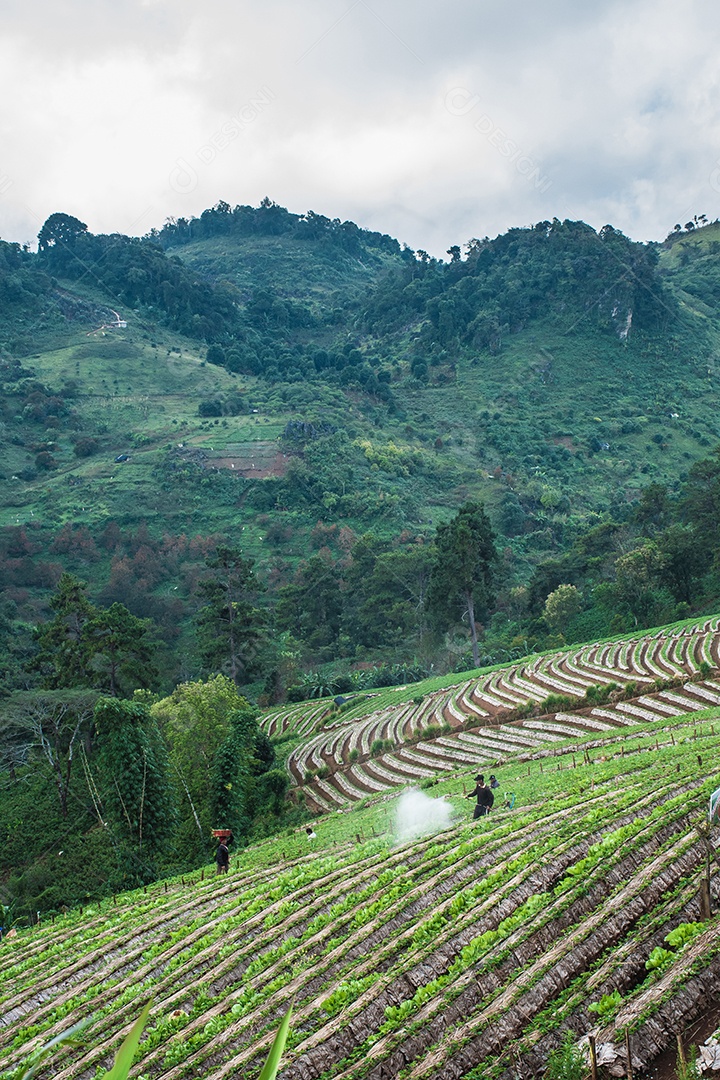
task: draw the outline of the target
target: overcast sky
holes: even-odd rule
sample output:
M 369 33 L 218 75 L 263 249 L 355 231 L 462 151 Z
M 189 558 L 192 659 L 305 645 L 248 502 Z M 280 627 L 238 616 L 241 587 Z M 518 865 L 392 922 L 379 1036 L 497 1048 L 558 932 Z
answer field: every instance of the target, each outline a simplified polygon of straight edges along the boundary
M 194 215 L 219 201 L 256 205 L 266 195 L 295 212 L 314 211 L 389 233 L 412 247 L 443 255 L 448 246 L 554 216 L 584 219 L 597 228 L 609 222 L 637 240 L 658 239 L 697 212 L 720 217 L 720 6 L 716 0 L 323 0 L 201 0 L 5 0 L 0 48 L 0 237 L 32 243 L 45 217 L 60 210 L 82 218 L 93 232 L 144 233 L 167 218 Z

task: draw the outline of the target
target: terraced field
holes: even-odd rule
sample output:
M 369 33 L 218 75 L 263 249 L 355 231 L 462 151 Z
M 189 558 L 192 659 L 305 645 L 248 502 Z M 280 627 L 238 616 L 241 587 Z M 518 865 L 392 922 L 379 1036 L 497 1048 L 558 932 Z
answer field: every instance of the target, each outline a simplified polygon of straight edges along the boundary
M 605 732 L 620 727 L 637 727 L 664 716 L 691 713 L 720 703 L 720 679 L 700 677 L 720 666 L 720 620 L 716 618 L 653 634 L 533 658 L 399 704 L 387 703 L 381 709 L 338 715 L 332 701 L 306 703 L 267 714 L 264 725 L 270 736 L 290 732 L 304 737 L 287 762 L 294 784 L 310 805 L 320 811 L 340 808 L 372 795 L 460 768 L 499 766 L 520 750 L 531 756 L 568 736 Z M 617 689 L 605 696 L 601 690 L 612 685 Z M 592 702 L 605 697 L 601 705 Z
M 513 788 L 515 804 L 474 822 L 459 779 L 478 761 L 479 750 L 465 729 L 427 741 L 443 750 L 431 774 L 425 809 L 442 800 L 453 816 L 447 828 L 400 842 L 395 815 L 403 794 L 390 790 L 316 818 L 314 842 L 300 831 L 237 853 L 228 877 L 201 875 L 156 884 L 6 939 L 0 950 L 0 1063 L 7 1070 L 80 1018 L 92 1017 L 81 1045 L 62 1048 L 44 1074 L 62 1080 L 88 1080 L 110 1064 L 114 1052 L 148 997 L 154 1004 L 133 1074 L 151 1078 L 255 1076 L 289 1002 L 295 1005 L 282 1076 L 287 1080 L 488 1077 L 506 1080 L 543 1075 L 549 1055 L 569 1033 L 576 1044 L 593 1034 L 601 1057 L 616 1076 L 627 1073 L 626 1034 L 636 1074 L 698 1021 L 720 1028 L 720 915 L 720 838 L 705 826 L 709 794 L 720 785 L 720 679 L 711 678 L 602 707 L 610 716 L 566 712 L 519 723 L 496 721 L 486 729 L 503 740 L 500 794 Z M 635 671 L 634 664 L 683 666 L 715 660 L 716 624 L 689 635 L 607 647 L 619 666 L 614 682 L 658 678 Z M 445 693 L 445 701 L 487 703 L 489 694 L 526 684 L 544 695 L 528 664 L 496 673 Z M 558 682 L 595 662 L 594 685 L 611 672 L 590 649 L 585 656 L 542 658 L 534 670 L 557 672 Z M 285 721 L 312 733 L 327 707 L 318 703 L 287 711 Z M 461 758 L 443 757 L 452 738 Z M 359 718 L 346 726 L 362 731 Z

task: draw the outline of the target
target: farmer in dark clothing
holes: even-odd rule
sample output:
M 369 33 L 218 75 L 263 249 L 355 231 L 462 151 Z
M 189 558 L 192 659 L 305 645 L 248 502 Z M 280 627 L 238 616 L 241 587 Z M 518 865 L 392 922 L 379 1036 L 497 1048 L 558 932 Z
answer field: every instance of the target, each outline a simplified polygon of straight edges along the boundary
M 476 798 L 476 803 L 473 814 L 473 819 L 476 819 L 489 813 L 494 803 L 494 796 L 490 787 L 484 784 L 484 775 L 480 774 L 474 778 L 476 784 L 475 789 L 465 797 L 469 799 Z
M 229 851 L 226 839 L 221 839 L 216 855 L 217 874 L 223 874 L 228 872 L 229 866 Z

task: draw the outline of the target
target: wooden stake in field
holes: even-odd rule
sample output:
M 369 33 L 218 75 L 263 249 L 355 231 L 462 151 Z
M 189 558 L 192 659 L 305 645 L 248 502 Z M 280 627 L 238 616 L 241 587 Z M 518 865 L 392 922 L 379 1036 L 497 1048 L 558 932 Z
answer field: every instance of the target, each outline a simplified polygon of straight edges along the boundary
M 700 916 L 703 921 L 707 921 L 712 918 L 712 900 L 710 886 L 710 857 L 706 852 L 706 863 L 705 872 L 700 882 L 699 896 L 700 908 Z
M 629 1028 L 625 1028 L 625 1041 L 627 1060 L 627 1074 L 628 1080 L 633 1080 L 633 1073 L 631 1055 L 631 1045 Z
M 589 1038 L 591 1072 L 591 1080 L 598 1080 L 597 1054 L 596 1049 L 596 1040 L 594 1035 L 590 1035 Z

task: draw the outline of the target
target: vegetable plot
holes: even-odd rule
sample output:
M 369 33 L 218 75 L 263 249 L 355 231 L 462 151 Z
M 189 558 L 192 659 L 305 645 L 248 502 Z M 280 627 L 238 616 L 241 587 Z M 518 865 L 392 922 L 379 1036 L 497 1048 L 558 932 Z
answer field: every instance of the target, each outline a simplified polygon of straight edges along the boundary
M 713 716 L 655 720 L 646 732 L 638 724 L 593 728 L 578 754 L 577 731 L 567 738 L 558 730 L 520 765 L 526 750 L 512 743 L 507 770 L 519 797 L 517 806 L 472 823 L 467 801 L 451 799 L 457 823 L 436 835 L 398 846 L 390 833 L 363 840 L 373 807 L 349 815 L 344 841 L 322 843 L 336 816 L 317 821 L 318 846 L 296 858 L 282 858 L 282 838 L 275 843 L 276 861 L 253 866 L 252 849 L 236 857 L 228 876 L 161 883 L 16 935 L 0 947 L 0 1057 L 9 1072 L 77 1021 L 89 1019 L 81 1045 L 66 1045 L 41 1075 L 80 1080 L 108 1068 L 148 998 L 153 1002 L 133 1073 L 150 1078 L 257 1076 L 291 1002 L 294 1014 L 281 1070 L 285 1080 L 533 1076 L 542 1074 L 550 1054 L 592 1031 L 617 1052 L 625 1027 L 648 1041 L 647 1059 L 673 1039 L 672 1018 L 691 1018 L 720 992 L 720 920 L 703 916 L 697 885 L 706 865 L 707 802 L 717 786 L 718 739 Z M 709 887 L 715 911 L 720 907 L 720 871 L 712 862 Z
M 720 681 L 709 676 L 720 663 L 720 632 L 717 618 L 617 642 L 603 643 L 531 659 L 429 694 L 416 701 L 387 706 L 360 716 L 335 717 L 331 706 L 314 702 L 267 715 L 264 722 L 268 731 L 295 730 L 308 736 L 289 755 L 288 768 L 296 786 L 312 808 L 322 811 L 340 808 L 378 792 L 466 767 L 470 769 L 504 764 L 520 745 L 531 755 L 553 741 L 570 736 L 582 737 L 624 726 L 639 726 L 666 717 L 695 712 L 720 704 Z

